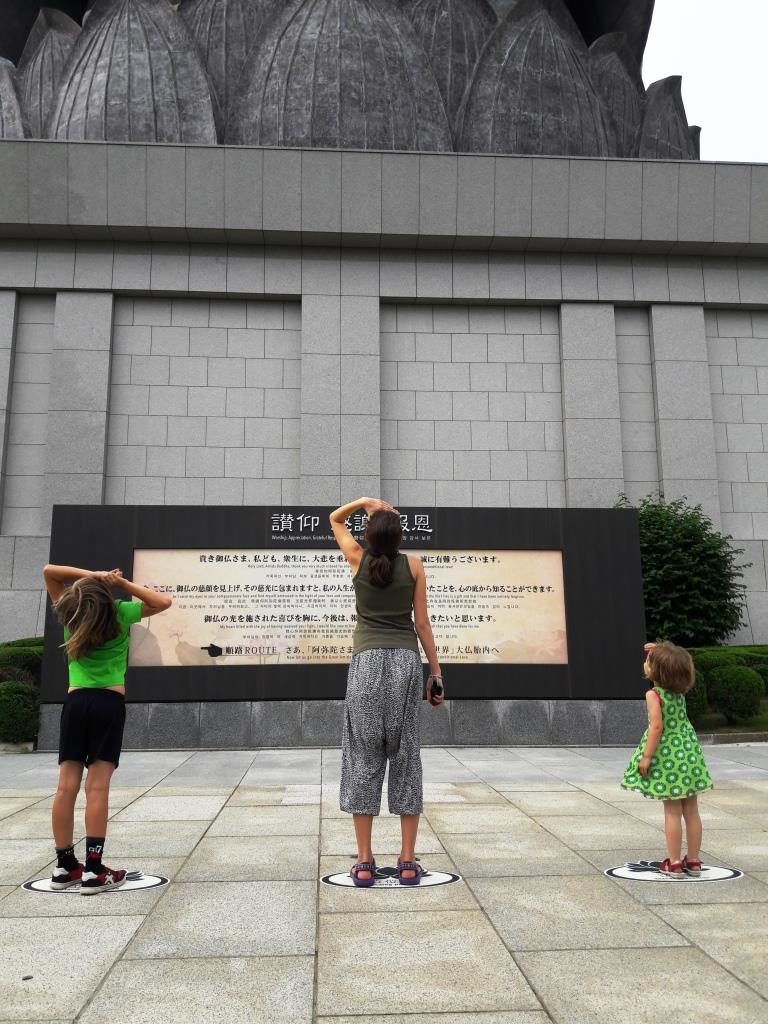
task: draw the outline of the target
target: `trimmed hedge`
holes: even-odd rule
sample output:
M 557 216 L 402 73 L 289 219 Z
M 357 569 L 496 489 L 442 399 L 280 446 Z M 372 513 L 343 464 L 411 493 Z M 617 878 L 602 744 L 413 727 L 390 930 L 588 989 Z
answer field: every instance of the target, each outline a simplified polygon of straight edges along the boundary
M 687 712 L 689 718 L 694 724 L 703 717 L 709 709 L 706 681 L 704 674 L 696 669 L 696 680 L 694 686 L 685 696 Z
M 8 681 L 0 683 L 0 742 L 11 743 L 22 743 L 36 739 L 39 725 L 39 705 L 35 690 L 24 682 Z
M 25 670 L 9 666 L 0 667 L 0 682 L 16 682 L 23 683 L 34 689 L 38 686 L 36 679 L 31 673 Z
M 764 690 L 763 680 L 757 672 L 745 666 L 733 665 L 713 668 L 707 677 L 709 698 L 713 707 L 723 713 L 729 724 L 747 721 L 759 713 L 761 700 Z
M 708 673 L 713 669 L 722 667 L 733 666 L 745 666 L 746 662 L 745 657 L 741 654 L 726 648 L 706 651 L 692 655 L 696 669 Z
M 753 670 L 762 678 L 764 687 L 764 695 L 768 697 L 768 664 L 767 664 L 753 666 Z
M 29 637 L 11 641 L 7 641 L 0 644 L 0 650 L 7 647 L 13 647 L 38 648 L 42 650 L 44 643 L 44 637 Z
M 32 674 L 39 685 L 41 675 L 42 661 L 42 650 L 38 648 L 29 648 L 5 645 L 0 648 L 0 671 L 4 668 L 12 668 L 24 670 Z

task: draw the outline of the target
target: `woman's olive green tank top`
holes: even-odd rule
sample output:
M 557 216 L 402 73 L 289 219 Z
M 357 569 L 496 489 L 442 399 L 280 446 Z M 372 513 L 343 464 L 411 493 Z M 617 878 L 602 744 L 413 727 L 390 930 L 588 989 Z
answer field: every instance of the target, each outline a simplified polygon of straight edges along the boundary
M 357 620 L 353 642 L 353 655 L 369 649 L 382 648 L 393 648 L 419 651 L 412 615 L 415 583 L 406 555 L 399 552 L 393 561 L 392 581 L 385 587 L 377 587 L 370 580 L 370 554 L 365 550 L 358 570 L 353 579 L 356 601 Z

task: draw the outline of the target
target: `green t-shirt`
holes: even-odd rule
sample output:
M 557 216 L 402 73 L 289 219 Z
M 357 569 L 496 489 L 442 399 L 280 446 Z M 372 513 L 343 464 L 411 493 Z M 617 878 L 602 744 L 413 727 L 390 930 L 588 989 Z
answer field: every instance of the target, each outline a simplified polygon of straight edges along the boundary
M 115 638 L 95 649 L 87 656 L 77 661 L 69 660 L 69 687 L 88 688 L 110 687 L 124 684 L 127 662 L 131 625 L 140 621 L 142 612 L 142 601 L 115 601 L 119 632 Z M 65 628 L 64 633 L 65 640 L 69 639 L 69 633 Z

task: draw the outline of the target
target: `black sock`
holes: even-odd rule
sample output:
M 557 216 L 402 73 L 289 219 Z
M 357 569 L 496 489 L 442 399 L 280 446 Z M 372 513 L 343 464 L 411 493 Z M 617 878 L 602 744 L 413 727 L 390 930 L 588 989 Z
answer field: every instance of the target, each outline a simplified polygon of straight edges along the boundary
M 88 836 L 86 840 L 86 870 L 98 873 L 102 865 L 102 855 L 105 841 L 105 837 L 94 837 Z
M 64 868 L 68 871 L 74 870 L 79 864 L 78 860 L 74 853 L 74 845 L 63 848 L 56 848 L 57 862 L 57 867 Z

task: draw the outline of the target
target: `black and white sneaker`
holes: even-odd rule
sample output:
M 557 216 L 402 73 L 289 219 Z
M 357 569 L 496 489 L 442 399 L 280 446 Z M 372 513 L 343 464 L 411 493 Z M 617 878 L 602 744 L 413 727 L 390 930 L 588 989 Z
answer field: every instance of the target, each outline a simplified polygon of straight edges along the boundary
M 74 885 L 80 884 L 82 879 L 84 869 L 82 865 L 78 864 L 75 868 L 69 870 L 63 867 L 54 867 L 50 884 L 50 888 L 55 891 L 64 890 Z
M 126 870 L 114 870 L 102 864 L 99 872 L 84 870 L 82 876 L 81 890 L 82 895 L 90 895 L 118 888 L 126 881 Z

